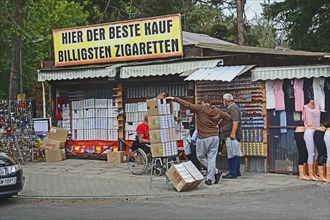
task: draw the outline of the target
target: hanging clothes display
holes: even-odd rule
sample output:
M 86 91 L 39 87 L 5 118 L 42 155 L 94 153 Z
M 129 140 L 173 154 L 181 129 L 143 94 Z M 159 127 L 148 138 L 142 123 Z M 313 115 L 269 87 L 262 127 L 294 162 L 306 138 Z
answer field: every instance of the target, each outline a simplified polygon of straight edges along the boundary
M 325 79 L 324 85 L 325 101 L 325 111 L 330 112 L 330 77 L 329 77 Z
M 275 110 L 279 111 L 281 110 L 285 110 L 284 94 L 283 89 L 283 80 L 276 79 L 274 82 L 275 101 Z
M 295 105 L 295 111 L 300 112 L 302 112 L 304 104 L 304 92 L 303 87 L 304 83 L 304 79 L 295 79 L 294 82 L 294 87 Z
M 275 100 L 274 85 L 274 81 L 272 80 L 267 80 L 265 85 L 266 89 L 266 109 L 275 109 Z
M 314 98 L 316 104 L 320 105 L 320 109 L 323 113 L 325 110 L 325 100 L 324 83 L 325 79 L 323 78 L 316 78 L 313 80 L 313 84 Z
M 295 111 L 295 105 L 294 88 L 294 80 L 290 79 L 285 79 L 283 82 L 284 102 L 285 100 L 285 109 L 287 112 L 291 112 Z
M 314 100 L 313 82 L 313 79 L 304 79 L 303 89 L 304 93 L 304 104 L 307 104 L 311 101 L 309 100 Z

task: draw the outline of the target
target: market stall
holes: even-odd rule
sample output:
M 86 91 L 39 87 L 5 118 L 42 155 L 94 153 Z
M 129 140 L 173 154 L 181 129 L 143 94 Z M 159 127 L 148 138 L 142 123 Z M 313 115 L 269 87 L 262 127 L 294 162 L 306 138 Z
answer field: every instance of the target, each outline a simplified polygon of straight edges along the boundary
M 294 137 L 295 130 L 297 126 L 305 126 L 303 119 L 303 106 L 314 100 L 316 104 L 320 106 L 320 115 L 319 122 L 325 126 L 329 126 L 330 118 L 330 86 L 329 82 L 330 78 L 330 65 L 305 65 L 303 66 L 269 67 L 265 68 L 256 68 L 252 70 L 252 81 L 255 83 L 264 83 L 266 91 L 266 103 L 265 107 L 268 116 L 266 125 L 268 141 L 268 149 L 269 171 L 284 173 L 298 173 L 298 149 Z M 275 95 L 282 94 L 282 99 L 275 98 Z M 280 86 L 274 88 L 274 83 Z M 283 105 L 279 105 L 279 100 L 281 100 Z M 301 86 L 300 90 L 298 87 L 298 81 Z M 297 101 L 302 98 L 300 105 Z M 302 92 L 298 97 L 298 90 Z
M 264 111 L 265 93 L 263 83 L 251 81 L 251 75 L 249 70 L 255 66 L 245 65 L 240 66 L 222 66 L 206 69 L 201 69 L 195 72 L 186 78 L 187 81 L 192 80 L 196 81 L 196 94 L 198 101 L 202 97 L 206 95 L 211 99 L 211 103 L 225 111 L 222 98 L 225 93 L 229 93 L 233 95 L 234 101 L 240 108 L 242 116 L 242 130 L 243 134 L 241 142 L 241 148 L 244 156 L 241 161 L 244 165 L 246 171 L 257 171 L 265 172 L 267 169 L 267 144 L 265 124 L 266 120 L 266 112 Z M 218 161 L 220 167 L 226 168 L 226 153 L 224 150 L 221 157 Z

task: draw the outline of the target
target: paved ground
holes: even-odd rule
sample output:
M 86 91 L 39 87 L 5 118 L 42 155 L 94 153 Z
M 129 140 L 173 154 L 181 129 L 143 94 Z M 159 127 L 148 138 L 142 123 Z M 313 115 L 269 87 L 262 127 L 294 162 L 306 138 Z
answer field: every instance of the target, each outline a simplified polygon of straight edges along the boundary
M 220 195 L 246 192 L 279 190 L 294 187 L 296 188 L 317 185 L 322 185 L 327 183 L 299 180 L 297 175 L 289 175 L 266 173 L 243 172 L 241 177 L 235 180 L 222 179 L 218 185 L 207 186 L 203 183 L 196 189 L 184 192 L 177 192 L 171 184 L 168 190 L 165 180 L 165 175 L 158 177 L 153 176 L 152 187 L 149 187 L 150 179 L 149 172 L 139 176 L 132 174 L 128 169 L 126 164 L 108 164 L 106 161 L 100 160 L 68 159 L 63 161 L 50 163 L 42 162 L 27 162 L 23 167 L 24 173 L 26 180 L 24 188 L 18 195 L 19 198 L 49 198 L 54 199 L 58 198 L 62 199 L 93 198 L 113 198 L 126 200 L 150 197 L 195 196 Z

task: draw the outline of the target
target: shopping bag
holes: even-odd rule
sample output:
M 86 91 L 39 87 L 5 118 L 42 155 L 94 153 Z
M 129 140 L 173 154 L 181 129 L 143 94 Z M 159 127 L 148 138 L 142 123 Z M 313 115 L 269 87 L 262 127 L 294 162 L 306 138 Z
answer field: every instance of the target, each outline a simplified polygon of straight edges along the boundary
M 243 155 L 240 147 L 240 143 L 235 139 L 236 140 L 230 140 L 232 139 L 228 138 L 226 139 L 227 155 L 227 156 L 229 159 L 235 157 L 242 157 Z

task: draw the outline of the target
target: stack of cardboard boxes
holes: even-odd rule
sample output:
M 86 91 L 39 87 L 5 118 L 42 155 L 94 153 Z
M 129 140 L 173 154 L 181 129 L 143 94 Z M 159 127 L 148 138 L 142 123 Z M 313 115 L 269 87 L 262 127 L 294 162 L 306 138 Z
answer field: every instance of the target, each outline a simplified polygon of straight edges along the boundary
M 172 165 L 168 171 L 167 170 L 166 175 L 169 179 L 175 188 L 178 192 L 185 191 L 191 189 L 197 188 L 199 185 L 204 179 L 203 175 L 200 172 L 194 165 L 191 161 L 187 161 L 189 162 L 179 163 L 181 164 Z
M 42 147 L 46 149 L 45 153 L 46 161 L 46 162 L 61 161 L 65 159 L 66 159 L 65 145 L 68 133 L 69 132 L 65 129 L 60 128 L 56 127 L 51 127 L 48 137 L 44 138 Z
M 173 112 L 173 104 L 172 100 L 160 99 L 153 99 L 151 100 L 147 100 L 147 110 L 149 130 L 150 139 L 151 147 L 151 152 L 153 157 L 164 157 L 173 156 L 178 154 L 176 141 L 175 124 Z

